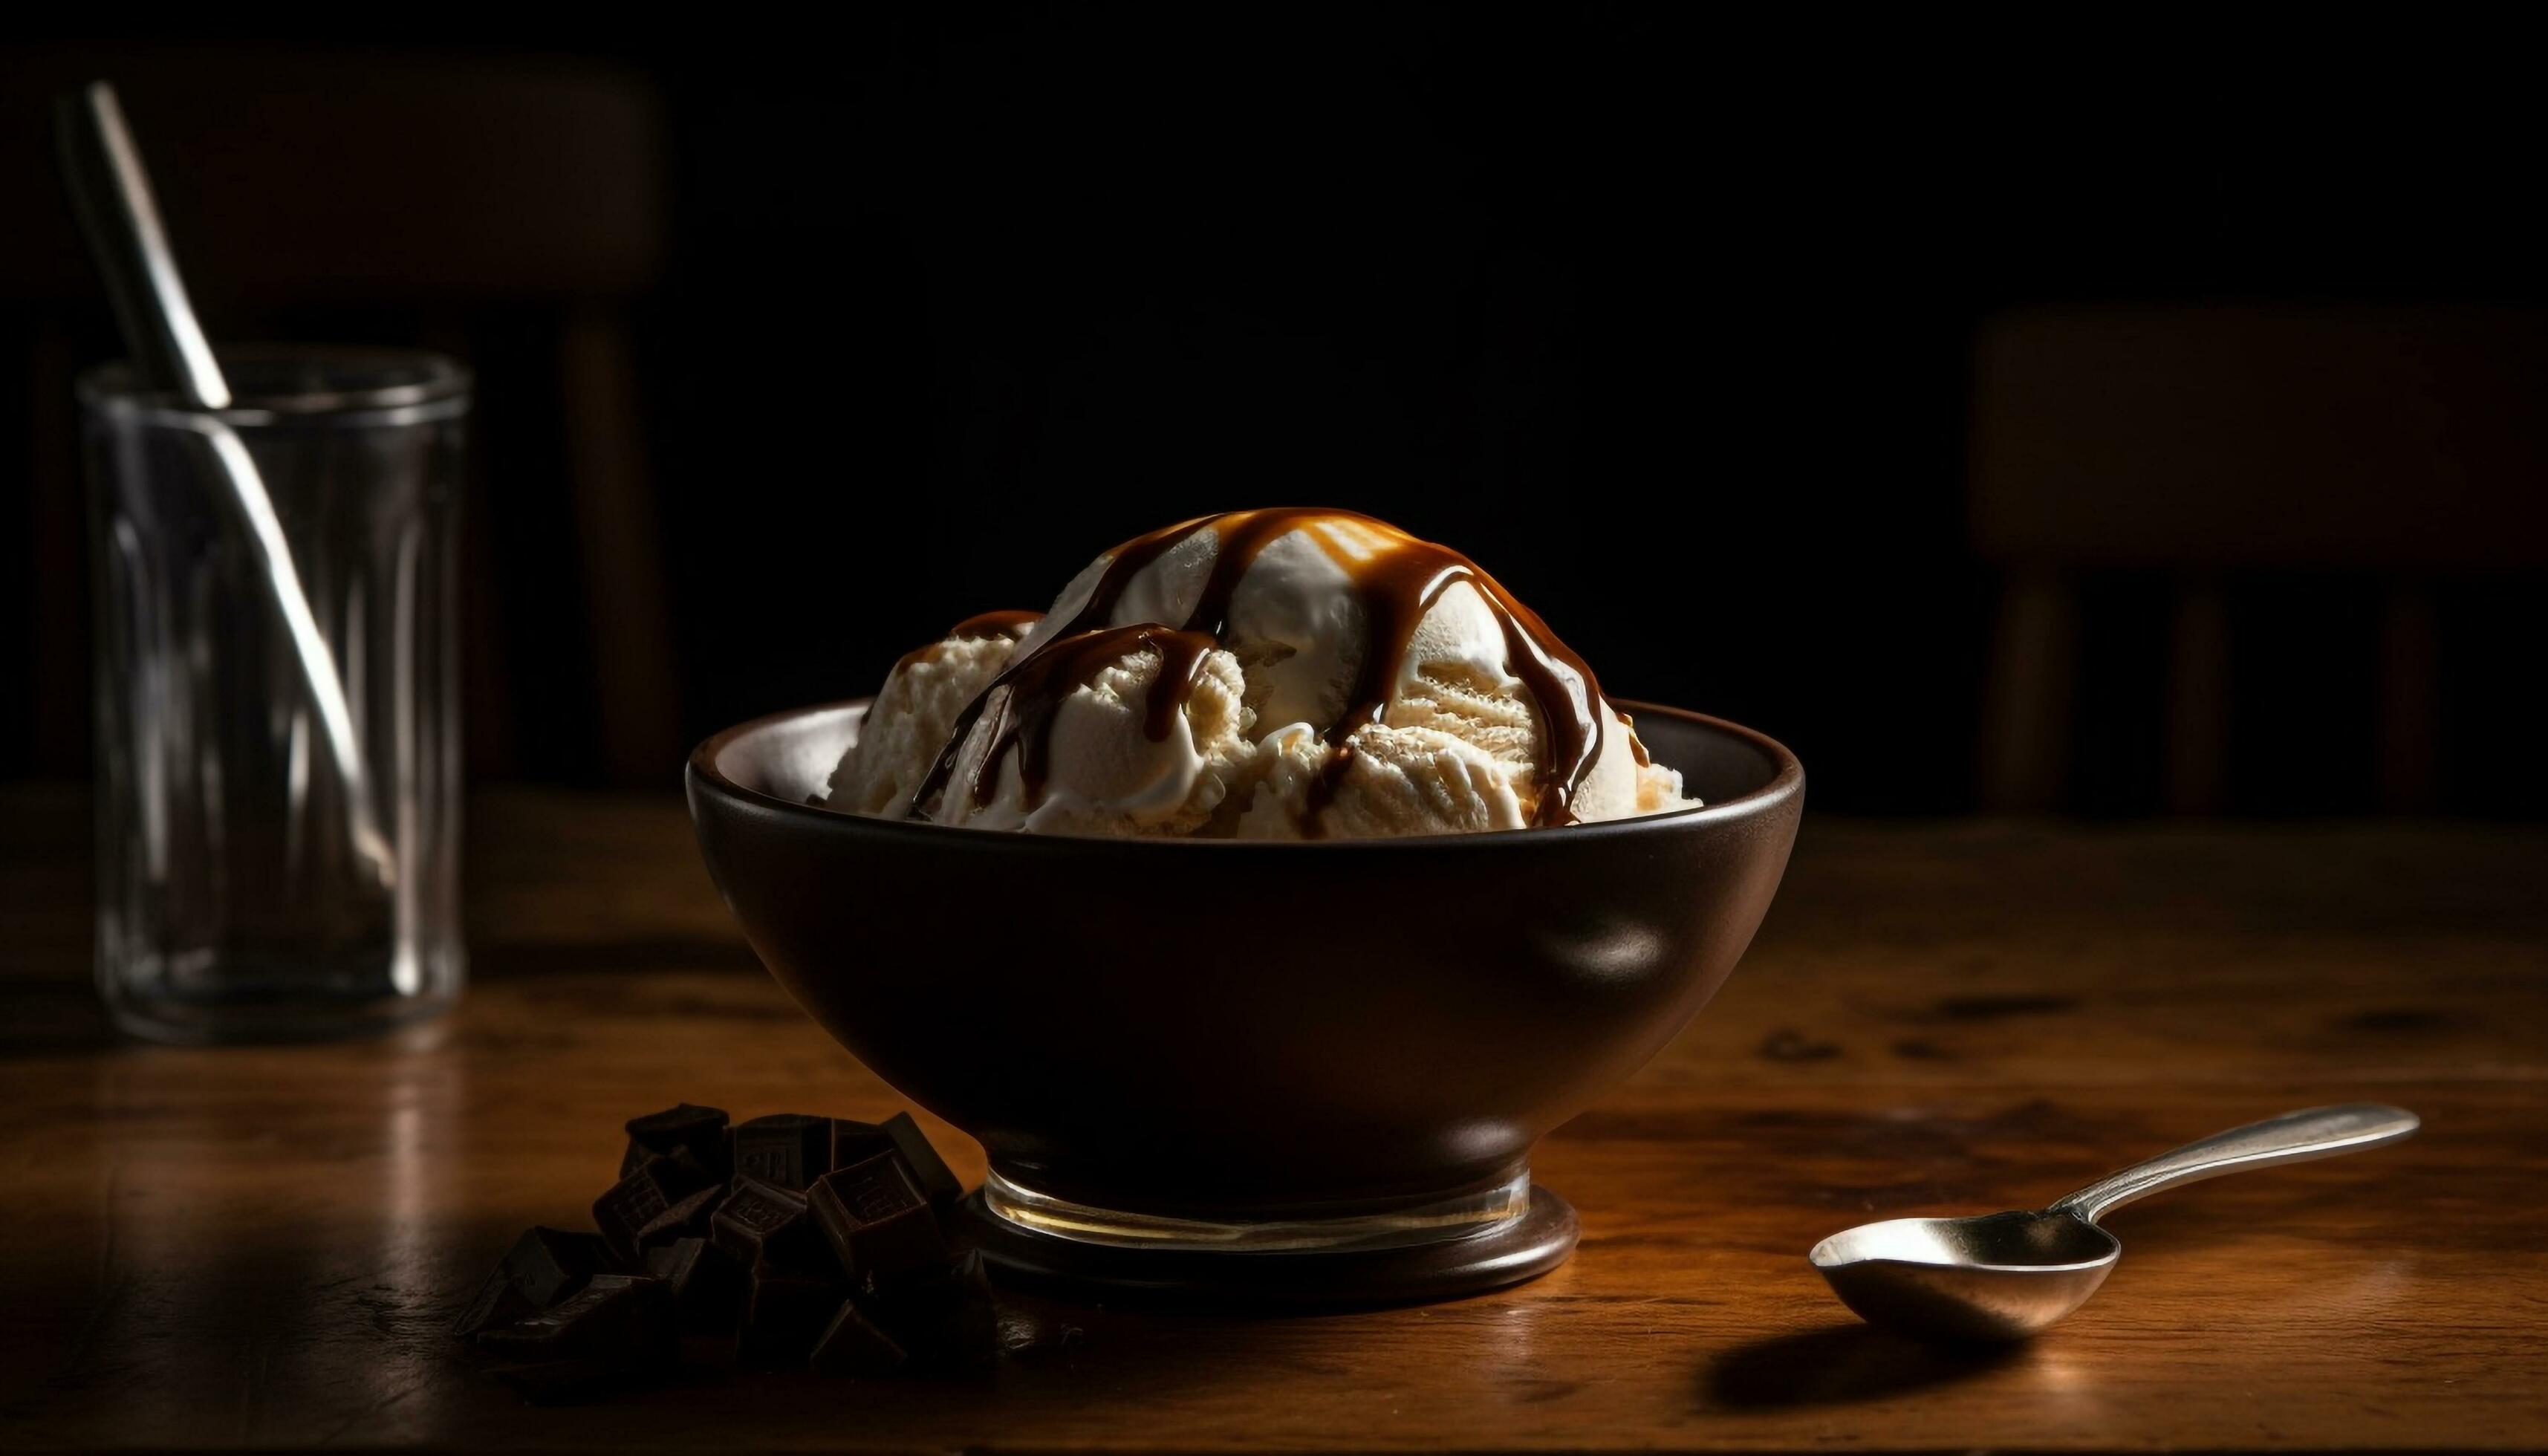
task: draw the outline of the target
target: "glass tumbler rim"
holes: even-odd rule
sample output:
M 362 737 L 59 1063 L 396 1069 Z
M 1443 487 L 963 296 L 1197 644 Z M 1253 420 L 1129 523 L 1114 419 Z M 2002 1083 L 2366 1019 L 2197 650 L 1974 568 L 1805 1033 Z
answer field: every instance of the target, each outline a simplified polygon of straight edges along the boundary
M 399 347 L 291 344 L 237 344 L 215 349 L 234 392 L 232 405 L 215 410 L 188 404 L 173 391 L 144 388 L 131 359 L 117 359 L 83 370 L 75 384 L 78 400 L 92 411 L 133 422 L 187 428 L 217 419 L 238 428 L 381 427 L 431 422 L 458 417 L 468 412 L 472 375 L 466 366 L 438 352 Z

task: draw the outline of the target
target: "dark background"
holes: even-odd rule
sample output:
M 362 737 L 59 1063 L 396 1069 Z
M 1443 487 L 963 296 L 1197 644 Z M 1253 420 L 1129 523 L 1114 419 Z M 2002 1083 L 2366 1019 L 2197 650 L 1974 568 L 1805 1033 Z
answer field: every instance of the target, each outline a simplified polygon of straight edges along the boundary
M 686 743 L 742 716 L 871 690 L 894 655 L 976 609 L 1036 605 L 1109 543 L 1174 517 L 1255 503 L 1342 503 L 1461 547 L 1536 606 L 1620 695 L 1668 700 L 1759 725 L 1800 752 L 1822 810 L 2540 814 L 2548 797 L 2527 701 L 2542 656 L 2540 465 L 2548 460 L 2534 82 L 2502 36 L 1956 33 L 1586 11 L 1522 22 L 1449 10 L 1212 22 L 1163 13 L 726 28 L 711 18 L 660 35 L 452 25 L 440 32 L 26 34 L 0 59 L 0 760 L 37 776 L 86 772 L 85 552 L 67 378 L 116 349 L 49 174 L 46 98 L 91 73 L 119 80 L 215 336 L 427 344 L 465 355 L 482 381 L 467 551 L 470 761 L 478 775 L 669 788 Z

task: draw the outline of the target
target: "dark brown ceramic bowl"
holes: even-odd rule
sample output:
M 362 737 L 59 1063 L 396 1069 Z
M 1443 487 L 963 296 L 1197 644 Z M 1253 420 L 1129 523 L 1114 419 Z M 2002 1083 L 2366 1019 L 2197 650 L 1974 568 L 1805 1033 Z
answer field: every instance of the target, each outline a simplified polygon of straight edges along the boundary
M 1640 1066 L 1687 1024 L 1725 979 L 1759 927 L 1787 863 L 1803 798 L 1802 767 L 1775 741 L 1731 723 L 1669 708 L 1626 703 L 1655 759 L 1680 770 L 1703 809 L 1552 830 L 1380 841 L 1271 844 L 1044 837 L 854 817 L 811 805 L 865 709 L 856 702 L 766 717 L 709 738 L 688 761 L 687 793 L 709 869 L 763 961 L 823 1027 L 898 1091 L 983 1142 L 995 1175 L 1023 1188 L 1099 1209 L 1200 1221 L 1340 1219 L 1429 1205 L 1513 1178 L 1535 1139 Z

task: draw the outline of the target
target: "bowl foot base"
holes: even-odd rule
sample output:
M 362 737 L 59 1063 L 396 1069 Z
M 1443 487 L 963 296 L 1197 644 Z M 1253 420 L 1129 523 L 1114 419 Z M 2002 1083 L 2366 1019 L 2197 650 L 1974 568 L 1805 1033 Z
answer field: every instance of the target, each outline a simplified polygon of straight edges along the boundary
M 1579 1239 L 1578 1216 L 1565 1199 L 1532 1184 L 1524 1212 L 1473 1233 L 1441 1240 L 1383 1247 L 1266 1251 L 1226 1251 L 1137 1247 L 1091 1242 L 1026 1228 L 986 1210 L 978 1190 L 961 1204 L 967 1237 L 1001 1280 L 1090 1302 L 1135 1299 L 1183 1304 L 1330 1308 L 1431 1301 L 1461 1297 L 1528 1281 L 1564 1263 Z

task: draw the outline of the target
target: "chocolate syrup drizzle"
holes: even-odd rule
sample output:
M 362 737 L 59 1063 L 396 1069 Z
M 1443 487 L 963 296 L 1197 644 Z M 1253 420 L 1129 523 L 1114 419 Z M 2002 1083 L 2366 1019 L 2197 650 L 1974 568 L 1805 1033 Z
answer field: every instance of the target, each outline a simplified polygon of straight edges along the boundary
M 1037 610 L 1006 609 L 983 612 L 966 618 L 952 627 L 946 635 L 951 638 L 964 639 L 994 636 L 1023 637 L 1043 618 L 1044 612 Z
M 1464 581 L 1476 588 L 1503 629 L 1509 669 L 1535 698 L 1543 726 L 1534 824 L 1573 823 L 1573 800 L 1599 756 L 1604 732 L 1597 682 L 1589 666 L 1550 632 L 1542 620 L 1467 557 L 1352 511 L 1284 506 L 1182 521 L 1118 546 L 1081 601 L 1014 661 L 957 716 L 944 751 L 905 806 L 905 817 L 922 817 L 924 805 L 952 783 L 964 745 L 986 713 L 994 726 L 966 785 L 976 806 L 990 802 L 997 767 L 1011 745 L 1019 747 L 1021 779 L 1030 805 L 1041 800 L 1046 777 L 1050 722 L 1061 700 L 1127 655 L 1152 650 L 1164 659 L 1143 705 L 1148 739 L 1161 742 L 1194 690 L 1206 653 L 1227 638 L 1231 601 L 1250 565 L 1273 540 L 1320 521 L 1350 520 L 1380 538 L 1373 554 L 1352 558 L 1315 529 L 1309 533 L 1348 575 L 1366 609 L 1366 642 L 1343 711 L 1320 736 L 1336 752 L 1307 794 L 1303 828 L 1313 838 L 1350 761 L 1352 733 L 1382 719 L 1417 626 L 1445 591 Z M 1131 583 L 1142 570 L 1180 543 L 1206 528 L 1219 535 L 1217 556 L 1195 605 L 1182 624 L 1106 625 Z

